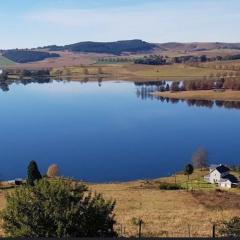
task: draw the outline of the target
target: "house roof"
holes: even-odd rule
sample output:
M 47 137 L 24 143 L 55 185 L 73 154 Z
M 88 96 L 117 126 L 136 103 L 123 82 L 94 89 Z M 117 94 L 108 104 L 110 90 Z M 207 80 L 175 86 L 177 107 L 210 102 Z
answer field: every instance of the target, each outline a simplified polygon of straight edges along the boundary
M 220 166 L 216 167 L 216 170 L 220 173 L 224 173 L 229 171 L 231 170 L 227 167 L 223 165 L 218 165 Z
M 221 178 L 227 180 L 228 180 L 232 183 L 238 183 L 239 182 L 237 178 L 233 175 L 231 174 L 229 174 Z

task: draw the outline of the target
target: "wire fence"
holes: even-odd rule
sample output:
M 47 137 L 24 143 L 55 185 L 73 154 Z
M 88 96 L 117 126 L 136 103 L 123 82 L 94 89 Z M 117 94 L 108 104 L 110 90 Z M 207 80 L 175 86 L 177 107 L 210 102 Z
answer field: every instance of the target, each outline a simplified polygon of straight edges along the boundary
M 225 227 L 224 229 L 223 223 L 217 223 L 209 224 L 209 226 L 207 230 L 207 232 L 205 228 L 205 233 L 201 235 L 201 230 L 202 226 L 200 225 L 195 225 L 187 224 L 180 230 L 178 229 L 177 231 L 173 229 L 171 230 L 164 230 L 164 228 L 158 230 L 158 232 L 149 232 L 147 228 L 146 227 L 147 223 L 143 222 L 143 220 L 139 219 L 139 222 L 133 227 L 128 225 L 122 224 L 117 224 L 116 227 L 116 231 L 118 232 L 118 236 L 121 237 L 133 237 L 137 238 L 146 237 L 165 237 L 172 238 L 170 237 L 191 238 L 197 237 L 216 238 L 223 237 L 236 236 L 240 237 L 240 228 L 236 227 L 229 227 L 228 225 L 228 233 L 224 232 Z M 134 231 L 131 230 L 134 228 Z M 131 228 L 130 232 L 129 228 Z

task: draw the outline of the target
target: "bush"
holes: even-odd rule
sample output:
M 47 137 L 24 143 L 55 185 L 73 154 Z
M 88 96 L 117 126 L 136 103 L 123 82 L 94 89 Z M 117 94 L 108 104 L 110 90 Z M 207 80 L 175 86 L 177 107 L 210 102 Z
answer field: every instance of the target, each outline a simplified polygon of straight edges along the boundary
M 238 217 L 234 217 L 234 218 L 227 222 L 225 222 L 224 221 L 223 226 L 220 230 L 221 235 L 229 237 L 240 237 L 240 218 Z
M 173 183 L 161 183 L 159 186 L 160 189 L 163 190 L 177 190 L 182 189 L 181 185 Z
M 13 192 L 7 195 L 7 206 L 0 214 L 1 218 L 3 221 L 3 229 L 10 237 L 58 237 L 110 237 L 117 236 L 113 228 L 115 222 L 113 212 L 116 203 L 112 201 L 105 201 L 100 194 L 93 194 L 87 190 L 86 186 L 82 184 L 73 184 L 72 182 L 59 179 L 58 181 L 50 182 L 45 179 L 37 181 L 34 186 L 21 186 Z

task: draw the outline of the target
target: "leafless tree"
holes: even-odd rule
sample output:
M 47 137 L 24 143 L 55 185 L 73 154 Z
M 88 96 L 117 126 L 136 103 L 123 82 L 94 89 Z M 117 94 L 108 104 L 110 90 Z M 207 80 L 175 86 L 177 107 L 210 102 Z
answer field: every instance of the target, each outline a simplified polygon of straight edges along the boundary
M 50 177 L 54 177 L 58 176 L 59 172 L 59 168 L 57 164 L 54 164 L 50 165 L 47 172 L 47 176 Z
M 201 170 L 204 168 L 208 166 L 208 154 L 206 150 L 202 148 L 198 148 L 196 152 L 194 153 L 192 157 L 192 161 L 194 168 L 201 168 Z

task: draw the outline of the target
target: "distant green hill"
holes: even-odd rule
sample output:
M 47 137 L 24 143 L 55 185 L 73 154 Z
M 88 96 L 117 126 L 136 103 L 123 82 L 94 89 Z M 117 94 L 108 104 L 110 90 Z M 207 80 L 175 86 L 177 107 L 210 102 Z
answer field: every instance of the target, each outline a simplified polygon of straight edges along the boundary
M 0 66 L 8 66 L 14 64 L 14 62 L 0 55 Z
M 89 42 L 91 41 L 77 43 L 63 46 L 51 45 L 53 46 L 48 46 L 44 47 L 47 48 L 51 51 L 57 51 L 66 50 L 76 52 L 84 52 L 99 53 L 120 54 L 124 52 L 129 52 L 133 53 L 150 51 L 157 47 L 155 46 L 157 45 L 140 40 L 122 40 L 124 41 L 108 42 Z
M 43 60 L 47 58 L 59 57 L 60 56 L 59 54 L 46 52 L 40 51 L 22 50 L 7 50 L 9 51 L 5 51 L 2 56 L 10 60 L 11 61 L 18 63 L 25 63 L 39 61 Z

